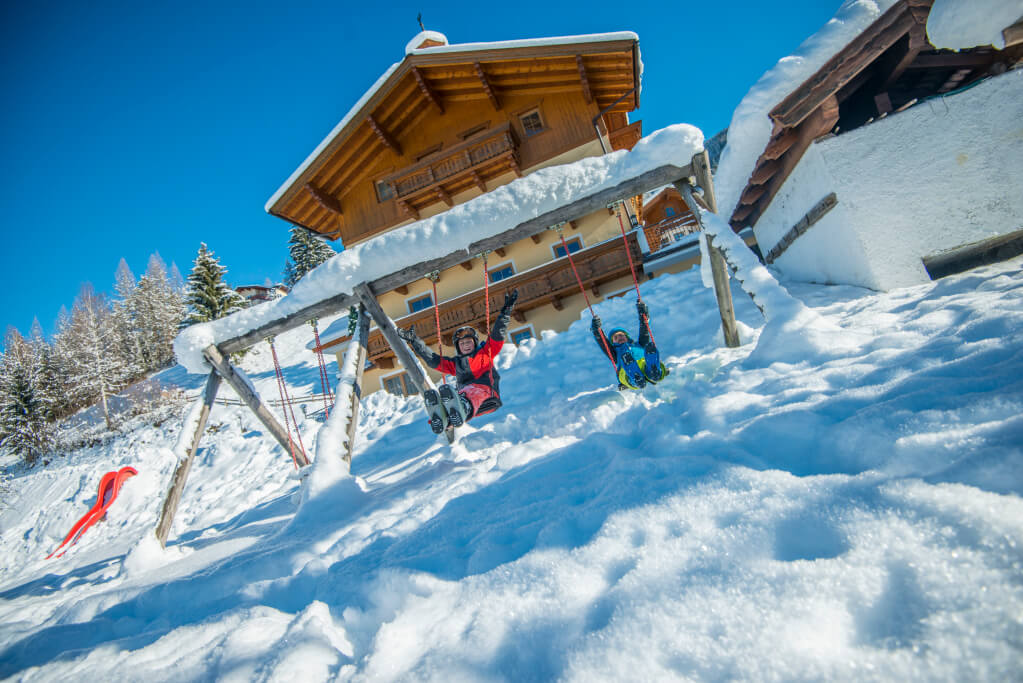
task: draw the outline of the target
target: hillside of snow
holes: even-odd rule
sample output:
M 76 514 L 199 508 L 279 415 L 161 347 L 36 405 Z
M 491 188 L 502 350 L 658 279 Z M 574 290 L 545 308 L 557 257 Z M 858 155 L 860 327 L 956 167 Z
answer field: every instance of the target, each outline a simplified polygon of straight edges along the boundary
M 430 433 L 419 401 L 377 393 L 364 401 L 352 471 L 304 498 L 292 461 L 245 408 L 215 405 L 165 551 L 152 536 L 173 469 L 181 416 L 26 471 L 12 466 L 0 519 L 0 677 L 18 680 L 488 680 L 1007 680 L 1019 677 L 1023 654 L 1023 257 L 928 284 L 886 292 L 783 282 L 791 295 L 844 337 L 828 349 L 810 331 L 765 320 L 739 287 L 732 287 L 744 345 L 723 349 L 715 300 L 695 270 L 642 284 L 670 377 L 640 393 L 614 391 L 610 367 L 590 336 L 588 314 L 566 331 L 506 348 L 500 359 L 505 408 L 470 424 L 453 447 Z M 44 560 L 94 500 L 100 475 L 128 464 L 137 468 L 107 516 L 61 559 Z M 276 339 L 285 375 L 295 395 L 318 392 L 317 369 L 304 326 Z M 277 397 L 270 355 L 262 344 L 241 363 L 264 398 Z M 604 323 L 635 325 L 634 296 L 598 305 Z M 163 377 L 197 394 L 203 379 L 176 368 Z M 313 452 L 320 422 L 302 422 L 304 445 Z

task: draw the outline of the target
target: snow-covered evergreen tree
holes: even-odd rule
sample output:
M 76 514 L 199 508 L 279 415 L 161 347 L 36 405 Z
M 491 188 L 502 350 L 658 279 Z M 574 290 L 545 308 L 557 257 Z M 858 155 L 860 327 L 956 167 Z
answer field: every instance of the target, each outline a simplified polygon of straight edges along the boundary
M 113 323 L 124 361 L 123 368 L 125 375 L 122 379 L 126 384 L 143 375 L 151 363 L 149 351 L 144 342 L 141 303 L 138 294 L 138 284 L 126 261 L 122 258 L 119 263 L 115 276 L 115 291 L 118 298 L 113 304 Z
M 49 413 L 45 402 L 40 395 L 39 376 L 39 363 L 32 344 L 24 339 L 16 329 L 10 327 L 5 338 L 5 350 L 0 361 L 0 445 L 6 450 L 20 456 L 30 463 L 35 461 L 40 455 L 48 450 L 52 442 L 52 432 L 48 423 Z
M 114 322 L 114 317 L 104 297 L 95 293 L 91 285 L 87 283 L 82 288 L 73 306 L 69 325 L 58 333 L 57 346 L 68 374 L 73 402 L 80 406 L 100 401 L 108 428 L 113 428 L 107 400 L 108 396 L 119 391 L 126 373 L 124 360 Z
M 221 265 L 212 251 L 207 248 L 206 244 L 202 243 L 188 279 L 188 287 L 186 300 L 190 310 L 183 324 L 188 325 L 218 319 L 244 307 L 244 299 L 233 290 L 222 278 L 227 269 Z
M 286 265 L 284 275 L 286 284 L 291 287 L 307 273 L 336 254 L 335 250 L 307 229 L 296 226 L 291 229 L 291 236 L 289 240 L 290 259 Z
M 137 288 L 137 297 L 139 301 L 141 338 L 149 353 L 149 363 L 147 370 L 156 370 L 170 365 L 173 360 L 173 341 L 185 315 L 185 304 L 182 290 L 175 287 L 159 254 L 155 252 L 149 259 L 146 273 L 139 281 Z

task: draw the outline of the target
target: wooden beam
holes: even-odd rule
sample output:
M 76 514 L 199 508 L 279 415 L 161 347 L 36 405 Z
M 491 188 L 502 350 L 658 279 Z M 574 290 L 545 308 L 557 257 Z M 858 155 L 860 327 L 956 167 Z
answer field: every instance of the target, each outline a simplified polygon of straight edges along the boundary
M 515 308 L 512 313 L 512 316 L 515 321 L 523 325 L 526 321 L 526 317 L 524 312 Z
M 595 296 L 600 296 L 600 292 L 598 284 L 595 281 L 591 286 L 591 291 L 594 295 Z
M 388 148 L 398 156 L 402 156 L 402 150 L 394 138 L 384 130 L 372 115 L 368 115 L 367 120 L 370 127 L 379 140 Z
M 540 234 L 532 234 L 534 235 L 530 235 L 530 237 L 534 244 L 539 244 L 542 242 L 542 238 Z
M 393 352 L 405 369 L 410 379 L 420 394 L 429 388 L 429 384 L 414 356 L 406 344 L 399 336 L 393 321 L 384 313 L 369 285 L 364 283 L 355 287 L 354 293 L 358 298 L 374 321 Z
M 929 45 L 926 39 L 925 28 L 921 25 L 915 25 L 911 29 L 906 42 L 906 49 L 892 65 L 886 78 L 880 85 L 879 90 L 886 91 L 892 87 L 905 71 L 915 60 L 920 51 Z
M 202 352 L 205 358 L 221 376 L 236 392 L 241 399 L 250 409 L 289 455 L 294 445 L 294 441 L 290 439 L 289 433 L 276 419 L 263 404 L 259 396 L 254 391 L 251 385 L 230 362 L 215 345 L 210 345 Z M 300 450 L 295 452 L 295 457 L 299 468 L 310 464 L 305 454 Z
M 459 265 L 463 268 L 468 271 L 471 271 L 473 266 L 472 263 L 471 259 L 466 261 L 462 261 Z
M 794 129 L 790 128 L 784 130 L 779 136 L 771 140 L 762 154 L 762 158 L 769 160 L 776 160 L 782 156 L 799 138 L 798 132 Z
M 495 111 L 501 111 L 501 105 L 486 75 L 480 62 L 474 62 L 474 69 L 482 85 L 483 89 Z
M 755 204 L 758 199 L 766 193 L 766 186 L 762 185 L 750 185 L 742 194 L 740 198 L 740 205 L 750 205 Z
M 510 245 L 532 235 L 546 231 L 548 227 L 587 215 L 606 207 L 608 203 L 638 195 L 693 174 L 691 164 L 684 167 L 665 165 L 624 181 L 616 186 L 604 189 L 525 221 L 503 232 L 480 240 L 441 257 L 420 262 L 372 281 L 371 286 L 375 292 L 391 291 L 402 285 L 414 282 L 434 271 L 442 271 L 466 262 L 473 255 Z M 332 315 L 351 307 L 355 297 L 348 293 L 339 293 L 293 312 L 271 320 L 242 334 L 219 342 L 218 347 L 225 353 L 232 353 L 249 347 L 268 336 L 279 334 L 311 319 Z
M 439 199 L 449 207 L 453 207 L 453 201 L 450 195 L 442 186 L 438 185 L 435 190 L 437 195 Z
M 473 170 L 471 173 L 471 177 L 476 185 L 480 190 L 481 192 L 485 193 L 487 190 L 485 183 L 477 171 Z
M 577 230 L 578 228 L 577 221 L 575 220 L 570 220 L 567 222 L 571 229 L 573 230 Z
M 875 105 L 879 115 L 893 112 L 893 106 L 889 94 L 885 91 L 874 96 Z
M 581 55 L 576 55 L 576 60 L 585 100 L 588 104 L 593 102 L 593 95 L 591 90 L 584 63 Z
M 999 52 L 979 53 L 955 53 L 927 54 L 918 54 L 907 68 L 911 70 L 938 68 L 967 68 L 972 69 L 989 66 L 999 57 Z
M 551 304 L 555 310 L 560 311 L 564 309 L 564 305 L 560 297 L 554 296 L 551 300 Z
M 420 220 L 420 215 L 418 210 L 408 202 L 405 200 L 398 200 L 397 204 L 403 212 L 414 220 Z
M 754 185 L 761 185 L 773 176 L 780 168 L 780 164 L 775 160 L 764 160 L 755 170 L 750 179 L 750 183 Z
M 427 82 L 418 67 L 412 66 L 411 71 L 421 92 L 432 105 L 437 109 L 439 113 L 443 115 L 445 111 L 440 99 Z
M 502 257 L 502 258 L 506 256 L 506 249 L 503 247 L 499 247 L 495 249 L 494 248 L 494 252 L 499 255 L 498 256 Z
M 359 306 L 359 319 L 353 343 L 357 344 L 357 351 L 355 375 L 353 382 L 351 412 L 348 425 L 344 459 L 349 463 L 351 462 L 357 435 L 358 416 L 362 393 L 362 383 L 368 352 L 369 324 L 371 318 L 367 315 L 364 305 Z
M 740 344 L 734 313 L 734 307 L 730 289 L 728 272 L 723 255 L 713 242 L 711 236 L 706 234 L 708 251 L 716 298 L 718 303 L 723 334 L 727 346 L 736 349 Z M 689 183 L 684 181 L 673 183 L 699 223 L 702 231 L 702 220 Z M 712 191 L 701 185 L 704 189 L 705 201 L 716 209 L 716 200 Z
M 394 358 L 390 356 L 386 356 L 378 358 L 374 362 L 374 364 L 377 368 L 386 370 L 389 369 L 393 369 L 395 366 Z
M 402 295 L 406 295 L 409 293 L 409 289 L 407 285 L 402 285 L 397 287 L 396 287 L 394 291 L 395 291 Z
M 342 208 L 339 200 L 322 189 L 311 183 L 306 183 L 305 187 L 314 200 L 322 207 L 328 211 L 338 216 L 342 215 Z
M 200 411 L 193 435 L 185 456 L 179 463 L 173 475 L 170 487 L 167 494 L 155 532 L 161 547 L 165 547 L 173 521 L 189 472 L 207 423 L 217 392 L 222 380 L 219 374 L 214 371 L 208 377 L 203 398 L 203 405 Z
M 1023 15 L 1020 19 L 1010 26 L 1003 29 L 1002 33 L 1006 48 L 1014 46 L 1023 42 Z

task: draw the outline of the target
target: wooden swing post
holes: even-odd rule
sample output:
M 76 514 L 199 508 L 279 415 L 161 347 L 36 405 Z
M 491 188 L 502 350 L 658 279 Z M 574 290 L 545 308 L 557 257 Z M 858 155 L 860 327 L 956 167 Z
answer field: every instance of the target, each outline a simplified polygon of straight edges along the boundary
M 398 359 L 407 372 L 409 379 L 420 394 L 431 386 L 418 363 L 408 347 L 398 334 L 398 330 L 393 322 L 382 309 L 368 284 L 364 283 L 355 287 L 354 292 L 376 324 Z
M 705 233 L 716 298 L 718 303 L 723 333 L 726 345 L 731 348 L 739 347 L 740 343 L 734 312 L 734 307 L 729 284 L 729 276 L 724 257 L 719 248 L 715 245 L 711 236 Z M 691 167 L 697 183 L 703 190 L 702 204 L 713 213 L 717 213 L 717 206 L 707 152 L 704 150 L 693 157 Z M 700 217 L 698 201 L 687 178 L 674 182 L 675 187 L 680 193 L 703 231 L 703 225 Z
M 370 316 L 368 316 L 364 305 L 360 304 L 358 325 L 353 343 L 357 344 L 355 351 L 357 355 L 355 360 L 356 364 L 351 400 L 351 412 L 347 432 L 347 440 L 345 447 L 344 461 L 350 463 L 352 459 L 356 437 L 356 430 L 362 390 L 362 381 L 366 362 L 368 355 L 368 345 Z

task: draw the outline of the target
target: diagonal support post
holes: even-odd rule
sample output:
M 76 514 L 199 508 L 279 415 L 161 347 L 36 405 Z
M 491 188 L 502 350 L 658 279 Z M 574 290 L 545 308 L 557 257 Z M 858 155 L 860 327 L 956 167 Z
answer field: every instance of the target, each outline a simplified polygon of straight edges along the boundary
M 285 450 L 290 453 L 291 449 L 288 433 L 264 405 L 251 386 L 214 344 L 204 349 L 204 357 L 228 383 Z M 307 457 L 299 450 L 295 454 L 300 468 L 310 464 Z
M 407 372 L 410 380 L 421 394 L 431 385 L 405 342 L 398 336 L 398 332 L 394 323 L 381 308 L 368 284 L 364 283 L 355 287 L 354 292 L 376 324 L 398 359 Z

